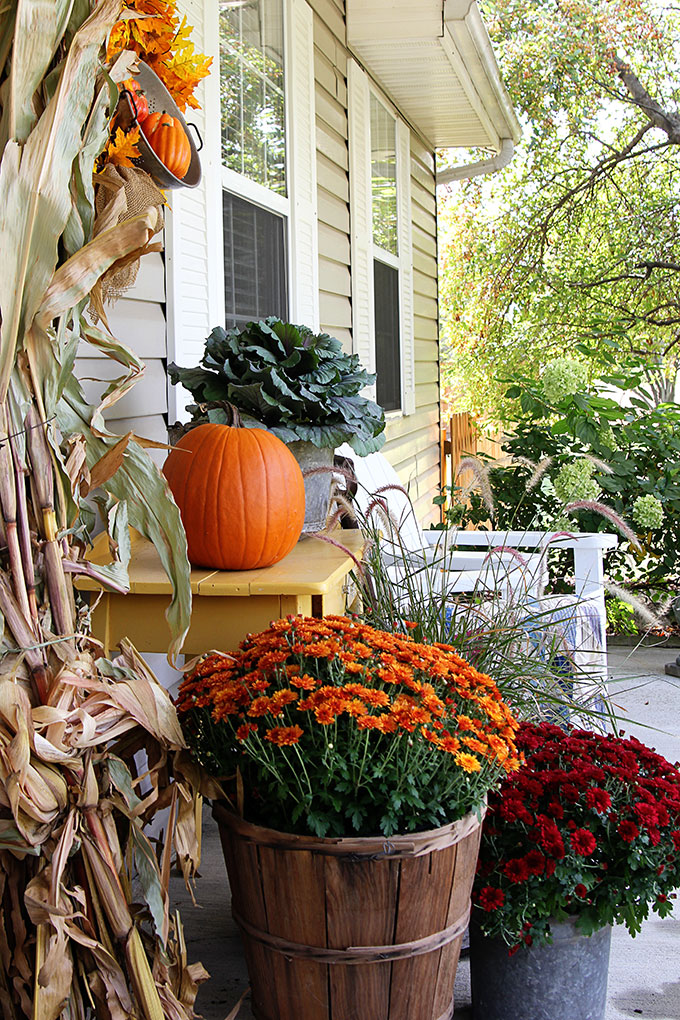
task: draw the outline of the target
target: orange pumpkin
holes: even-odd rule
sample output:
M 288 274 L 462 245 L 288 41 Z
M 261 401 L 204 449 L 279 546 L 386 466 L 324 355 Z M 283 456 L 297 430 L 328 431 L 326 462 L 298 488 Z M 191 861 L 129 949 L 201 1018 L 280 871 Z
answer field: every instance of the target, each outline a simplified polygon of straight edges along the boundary
M 129 78 L 119 85 L 120 90 L 124 89 L 131 93 L 133 110 L 135 112 L 137 123 L 141 126 L 142 122 L 149 116 L 149 106 L 147 98 L 137 81 L 133 78 Z
M 189 560 L 193 565 L 231 570 L 251 569 L 273 565 L 289 553 L 299 539 L 305 517 L 305 500 L 303 476 L 296 460 L 284 443 L 268 431 L 204 423 L 184 435 L 169 454 L 163 470 L 181 514 L 187 536 Z
M 180 121 L 163 112 L 156 112 L 148 115 L 140 125 L 152 149 L 168 170 L 176 177 L 180 179 L 184 178 L 189 168 L 191 161 L 191 148 L 189 140 Z

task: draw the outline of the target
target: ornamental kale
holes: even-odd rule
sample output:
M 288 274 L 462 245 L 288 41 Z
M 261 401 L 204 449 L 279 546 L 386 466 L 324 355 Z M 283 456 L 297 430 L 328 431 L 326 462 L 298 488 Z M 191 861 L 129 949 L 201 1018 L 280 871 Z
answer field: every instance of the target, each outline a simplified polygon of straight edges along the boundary
M 345 353 L 339 341 L 325 333 L 316 334 L 306 327 L 298 326 L 272 317 L 248 324 L 241 330 L 216 327 L 207 339 L 201 368 L 181 368 L 173 364 L 168 367 L 173 384 L 181 383 L 191 392 L 199 405 L 205 402 L 229 402 L 264 425 L 284 442 L 308 441 L 320 448 L 335 447 L 347 441 L 360 456 L 377 451 L 384 443 L 385 414 L 378 405 L 359 393 L 376 379 L 362 368 L 358 356 Z M 208 411 L 209 420 L 222 421 L 218 407 Z M 194 418 L 203 414 L 201 407 L 193 407 Z
M 489 808 L 484 826 L 473 900 L 481 930 L 488 936 L 502 936 L 513 948 L 550 941 L 550 919 L 563 920 L 569 915 L 577 915 L 577 926 L 587 935 L 607 924 L 623 923 L 634 936 L 651 908 L 662 917 L 671 913 L 672 890 L 680 887 L 680 771 L 634 738 L 625 739 L 579 730 L 567 732 L 553 725 L 523 723 L 516 743 L 527 762 L 517 774 L 506 776 L 499 791 L 489 795 Z

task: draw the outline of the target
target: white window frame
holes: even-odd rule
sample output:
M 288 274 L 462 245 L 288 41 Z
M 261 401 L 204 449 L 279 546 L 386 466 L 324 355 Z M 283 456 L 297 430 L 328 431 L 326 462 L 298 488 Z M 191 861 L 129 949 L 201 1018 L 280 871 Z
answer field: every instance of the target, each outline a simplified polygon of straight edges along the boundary
M 318 245 L 313 53 L 313 14 L 306 0 L 282 0 L 283 12 L 284 108 L 284 133 L 286 172 L 286 196 L 282 195 L 224 165 L 220 160 L 222 189 L 285 219 L 288 309 L 288 320 L 319 330 Z
M 386 419 L 393 420 L 415 413 L 415 379 L 411 191 L 410 166 L 410 129 L 389 100 L 354 59 L 350 57 L 348 69 L 350 172 L 351 260 L 353 351 L 359 355 L 365 368 L 371 372 L 376 372 L 373 261 L 378 260 L 397 269 L 399 274 L 399 299 L 401 408 L 386 412 Z M 388 252 L 373 242 L 370 115 L 370 95 L 375 96 L 394 119 L 397 157 L 396 178 L 398 223 L 398 256 Z M 371 390 L 371 396 L 375 397 L 375 385 Z

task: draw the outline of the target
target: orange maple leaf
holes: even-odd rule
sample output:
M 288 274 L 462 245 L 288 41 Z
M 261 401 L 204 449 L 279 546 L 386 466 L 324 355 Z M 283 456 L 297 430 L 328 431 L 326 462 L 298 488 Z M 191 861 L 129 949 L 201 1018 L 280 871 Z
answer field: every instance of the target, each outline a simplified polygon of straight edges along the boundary
M 128 167 L 133 166 L 133 160 L 140 157 L 140 153 L 137 146 L 140 136 L 140 128 L 136 126 L 126 134 L 120 127 L 116 127 L 115 134 L 108 141 L 105 152 L 105 162 Z

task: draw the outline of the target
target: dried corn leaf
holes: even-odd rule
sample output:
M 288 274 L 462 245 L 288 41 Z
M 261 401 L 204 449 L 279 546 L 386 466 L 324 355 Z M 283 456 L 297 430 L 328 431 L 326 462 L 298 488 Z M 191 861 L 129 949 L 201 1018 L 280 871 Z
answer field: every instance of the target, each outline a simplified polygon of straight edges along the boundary
M 83 126 L 90 113 L 102 39 L 116 21 L 121 8 L 120 0 L 102 0 L 73 38 L 53 97 L 23 146 L 11 139 L 5 145 L 0 166 L 0 251 L 18 253 L 18 258 L 7 260 L 0 275 L 0 306 L 3 316 L 0 338 L 0 402 L 4 402 L 14 364 L 17 346 L 21 341 L 24 329 L 32 322 L 55 270 L 58 244 L 71 210 L 70 183 L 73 162 L 81 147 Z

